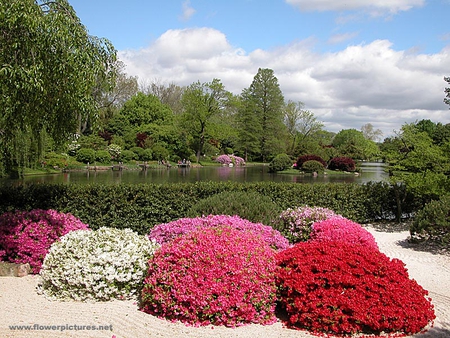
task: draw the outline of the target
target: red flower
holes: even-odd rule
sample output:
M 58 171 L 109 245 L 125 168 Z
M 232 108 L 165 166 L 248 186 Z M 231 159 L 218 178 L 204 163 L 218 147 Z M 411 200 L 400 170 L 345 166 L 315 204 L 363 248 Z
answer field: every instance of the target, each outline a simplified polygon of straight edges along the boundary
M 288 320 L 284 323 L 290 328 L 307 329 L 316 333 L 346 334 L 363 333 L 401 333 L 410 334 L 421 332 L 435 317 L 431 299 L 427 298 L 428 292 L 418 285 L 416 281 L 410 279 L 403 263 L 397 259 L 391 260 L 376 249 L 340 241 L 302 242 L 277 254 L 278 269 L 276 278 L 279 289 L 279 301 L 282 307 L 287 312 Z

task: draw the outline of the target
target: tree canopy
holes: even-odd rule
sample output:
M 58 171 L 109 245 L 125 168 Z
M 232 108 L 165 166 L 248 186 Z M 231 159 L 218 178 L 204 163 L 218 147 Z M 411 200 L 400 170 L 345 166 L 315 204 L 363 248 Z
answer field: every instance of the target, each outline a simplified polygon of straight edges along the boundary
M 0 122 L 2 153 L 6 172 L 17 172 L 21 164 L 19 155 L 24 151 L 19 142 L 26 135 L 35 142 L 42 143 L 42 135 L 49 135 L 55 142 L 64 142 L 70 134 L 75 133 L 87 116 L 93 116 L 98 112 L 94 92 L 100 88 L 104 89 L 110 87 L 114 82 L 115 73 L 113 65 L 116 60 L 116 52 L 110 41 L 89 35 L 86 29 L 81 23 L 74 10 L 66 0 L 39 1 L 29 0 L 0 0 L 0 82 L 1 86 L 0 105 L 1 109 Z M 37 147 L 37 156 L 41 147 Z
M 278 83 L 278 79 L 275 76 L 273 70 L 260 68 L 254 78 L 249 88 L 243 90 L 241 95 L 242 101 L 242 106 L 239 112 L 239 116 L 241 135 L 240 143 L 244 149 L 245 157 L 250 153 L 265 162 L 271 154 L 276 154 L 284 152 L 284 143 L 283 137 L 286 133 L 286 127 L 283 122 L 284 116 L 283 108 L 284 104 L 284 98 Z

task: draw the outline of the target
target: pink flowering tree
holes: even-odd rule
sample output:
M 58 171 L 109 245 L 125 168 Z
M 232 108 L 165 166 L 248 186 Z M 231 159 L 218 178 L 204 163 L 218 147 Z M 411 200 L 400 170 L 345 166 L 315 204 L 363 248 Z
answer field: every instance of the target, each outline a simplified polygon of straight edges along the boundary
M 242 158 L 238 156 L 233 155 L 229 155 L 223 154 L 225 155 L 221 155 L 216 158 L 216 162 L 218 162 L 224 165 L 235 164 L 233 165 L 240 166 L 245 165 L 245 160 Z
M 73 230 L 87 229 L 88 225 L 83 223 L 77 218 L 70 214 L 60 213 L 54 210 L 46 210 L 37 209 L 30 211 L 25 211 L 9 212 L 5 213 L 0 216 L 0 259 L 9 261 L 15 263 L 29 263 L 34 273 L 39 273 L 43 261 L 52 243 L 59 239 L 62 236 Z
M 149 261 L 149 268 L 142 292 L 140 308 L 144 312 L 173 321 L 180 321 L 188 325 L 196 326 L 213 324 L 233 327 L 250 323 L 271 324 L 277 321 L 274 314 L 276 301 L 275 268 L 275 253 L 260 236 L 251 231 L 239 230 L 226 225 L 212 228 L 200 228 L 187 233 L 163 244 Z
M 149 239 L 154 239 L 157 243 L 162 244 L 169 242 L 175 238 L 193 231 L 200 229 L 214 228 L 220 226 L 227 226 L 239 230 L 251 231 L 252 232 L 263 239 L 268 245 L 277 250 L 281 250 L 289 247 L 289 242 L 280 232 L 272 228 L 261 223 L 253 223 L 238 216 L 220 215 L 210 215 L 206 216 L 193 218 L 184 218 L 174 221 L 157 225 L 152 229 L 149 235 Z

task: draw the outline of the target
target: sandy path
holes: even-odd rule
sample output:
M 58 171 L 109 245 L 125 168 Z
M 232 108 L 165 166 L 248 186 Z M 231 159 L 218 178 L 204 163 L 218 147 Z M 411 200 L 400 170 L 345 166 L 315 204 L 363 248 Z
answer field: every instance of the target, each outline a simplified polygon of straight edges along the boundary
M 19 337 L 29 338 L 60 337 L 69 337 L 110 338 L 114 335 L 119 338 L 176 337 L 197 337 L 201 338 L 214 337 L 248 338 L 252 337 L 283 338 L 315 337 L 305 332 L 286 329 L 278 322 L 271 326 L 252 325 L 236 328 L 214 327 L 210 326 L 198 328 L 188 327 L 180 323 L 171 323 L 138 311 L 135 303 L 131 301 L 116 301 L 101 303 L 57 302 L 49 301 L 35 292 L 37 276 L 29 276 L 21 278 L 0 277 L 0 338 Z M 406 231 L 390 233 L 376 231 L 372 228 L 367 229 L 373 233 L 382 252 L 393 258 L 398 258 L 405 262 L 412 278 L 429 291 L 434 303 L 437 318 L 434 327 L 424 334 L 416 335 L 414 337 L 450 337 L 450 256 L 436 255 L 426 252 L 421 252 L 408 248 L 405 241 L 408 235 Z M 33 324 L 55 326 L 55 330 L 11 330 L 10 325 L 35 325 Z M 112 331 L 108 330 L 76 330 L 72 325 L 83 326 L 112 326 Z

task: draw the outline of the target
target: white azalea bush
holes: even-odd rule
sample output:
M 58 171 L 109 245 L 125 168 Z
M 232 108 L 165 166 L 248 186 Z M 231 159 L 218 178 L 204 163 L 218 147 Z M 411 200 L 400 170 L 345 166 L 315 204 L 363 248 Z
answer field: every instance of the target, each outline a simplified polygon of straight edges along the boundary
M 119 229 L 103 227 L 95 231 L 82 230 L 70 232 L 52 245 L 44 260 L 40 274 L 42 280 L 38 290 L 50 299 L 70 300 L 70 299 L 82 301 L 91 300 L 130 299 L 137 295 L 143 284 L 143 280 L 148 268 L 148 261 L 159 247 L 155 242 L 128 229 Z

